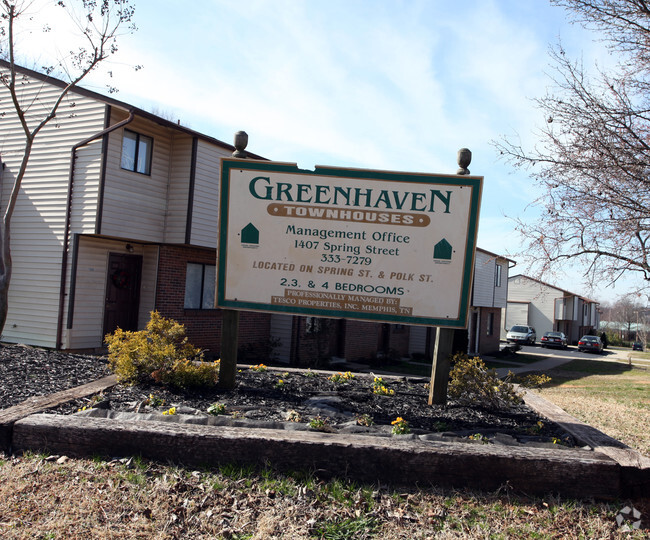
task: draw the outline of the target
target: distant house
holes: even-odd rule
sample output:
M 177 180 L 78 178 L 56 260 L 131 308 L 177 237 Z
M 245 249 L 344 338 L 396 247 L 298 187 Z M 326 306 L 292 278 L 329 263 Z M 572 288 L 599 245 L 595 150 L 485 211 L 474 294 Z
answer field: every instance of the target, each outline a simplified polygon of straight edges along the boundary
M 521 324 L 531 326 L 535 328 L 538 340 L 546 331 L 559 331 L 565 333 L 570 343 L 576 343 L 582 335 L 598 332 L 600 320 L 599 303 L 576 294 L 532 278 L 522 275 L 516 275 L 509 278 L 506 323 L 501 337 L 505 338 L 505 331 L 514 325 Z

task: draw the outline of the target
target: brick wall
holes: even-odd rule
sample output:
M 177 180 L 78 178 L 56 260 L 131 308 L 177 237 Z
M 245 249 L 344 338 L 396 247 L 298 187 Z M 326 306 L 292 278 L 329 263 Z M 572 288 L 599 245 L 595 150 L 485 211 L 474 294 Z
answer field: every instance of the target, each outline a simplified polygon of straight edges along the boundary
M 346 326 L 344 350 L 344 357 L 349 361 L 355 362 L 361 360 L 366 360 L 376 355 L 378 346 L 379 338 L 380 324 L 354 320 L 351 319 L 346 321 Z
M 404 357 L 408 356 L 409 342 L 409 327 L 405 325 L 391 325 L 390 330 L 390 338 L 389 347 L 398 353 L 400 357 Z
M 500 333 L 501 323 L 501 308 L 481 308 L 480 327 L 480 332 L 479 353 L 482 354 L 494 352 L 499 350 Z M 489 313 L 493 313 L 492 335 L 488 335 L 488 325 Z
M 216 258 L 215 250 L 182 247 L 178 246 L 160 246 L 155 308 L 165 317 L 174 319 L 185 326 L 189 341 L 194 345 L 205 350 L 208 357 L 216 357 L 220 355 L 221 341 L 221 311 L 217 309 L 204 310 L 184 308 L 186 269 L 188 263 L 215 264 Z M 270 315 L 263 313 L 241 312 L 239 327 L 239 350 L 264 350 L 269 342 L 270 322 Z
M 296 317 L 294 328 L 294 340 L 297 333 L 298 337 L 298 357 L 293 359 L 294 365 L 304 367 L 304 366 L 317 367 L 327 367 L 330 358 L 337 355 L 337 343 L 339 327 L 337 319 L 316 318 L 317 328 L 313 327 L 309 317 Z

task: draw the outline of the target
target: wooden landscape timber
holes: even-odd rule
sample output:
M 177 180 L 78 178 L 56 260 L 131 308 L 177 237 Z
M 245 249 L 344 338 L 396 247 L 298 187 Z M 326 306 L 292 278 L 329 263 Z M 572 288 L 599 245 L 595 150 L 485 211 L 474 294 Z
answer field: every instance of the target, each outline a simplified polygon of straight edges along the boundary
M 0 410 L 0 451 L 9 451 L 11 447 L 12 431 L 15 422 L 32 414 L 38 413 L 48 409 L 73 400 L 93 395 L 103 391 L 117 384 L 117 377 L 114 375 L 109 375 L 95 381 L 66 390 L 43 396 L 30 398 L 19 404 L 8 408 Z
M 192 466 L 212 466 L 226 463 L 263 465 L 268 463 L 280 470 L 308 470 L 326 478 L 339 475 L 366 482 L 427 487 L 431 485 L 472 488 L 491 491 L 503 488 L 531 494 L 560 493 L 569 497 L 608 499 L 625 496 L 625 487 L 621 483 L 620 465 L 608 457 L 589 450 L 576 449 L 515 447 L 484 444 L 428 442 L 396 437 L 389 438 L 232 427 L 220 427 L 152 421 L 139 422 L 63 415 L 36 414 L 15 423 L 13 437 L 14 451 L 44 451 L 74 457 L 104 455 L 108 457 L 137 455 L 156 460 L 178 462 Z
M 43 451 L 73 457 L 102 456 L 119 457 L 138 455 L 155 460 L 176 462 L 196 466 L 211 466 L 228 463 L 263 465 L 268 463 L 281 470 L 310 470 L 323 477 L 343 476 L 366 482 L 427 487 L 433 485 L 491 490 L 510 489 L 528 494 L 555 493 L 574 498 L 594 498 L 606 500 L 623 497 L 648 497 L 650 493 L 650 459 L 595 429 L 579 421 L 532 392 L 526 392 L 525 401 L 529 406 L 573 435 L 579 442 L 591 449 L 565 448 L 543 448 L 470 443 L 421 441 L 408 436 L 387 438 L 359 435 L 214 426 L 154 421 L 136 421 L 36 413 L 70 400 L 91 395 L 116 384 L 115 376 L 110 376 L 76 388 L 29 400 L 0 412 L 0 448 L 8 452 Z
M 650 496 L 650 458 L 643 455 L 628 446 L 568 414 L 564 410 L 531 391 L 525 391 L 524 400 L 526 404 L 541 415 L 550 419 L 569 433 L 582 444 L 591 447 L 594 452 L 605 455 L 616 461 L 620 466 L 624 481 L 628 491 L 633 494 L 646 497 Z

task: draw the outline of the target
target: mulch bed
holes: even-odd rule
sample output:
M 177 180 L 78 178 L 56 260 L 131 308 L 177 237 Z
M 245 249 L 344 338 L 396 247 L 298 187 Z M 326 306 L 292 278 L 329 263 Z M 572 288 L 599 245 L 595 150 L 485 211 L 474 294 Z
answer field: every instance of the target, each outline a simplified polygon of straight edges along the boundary
M 506 411 L 461 406 L 451 402 L 444 406 L 427 406 L 428 391 L 425 378 L 383 376 L 386 388 L 393 391 L 394 395 L 377 395 L 372 391 L 373 375 L 356 373 L 354 378 L 343 382 L 333 382 L 327 374 L 304 371 L 285 372 L 280 368 L 276 370 L 257 371 L 250 369 L 238 370 L 235 389 L 226 391 L 219 389 L 183 391 L 155 385 L 117 386 L 96 397 L 67 403 L 49 411 L 58 414 L 72 414 L 86 407 L 98 406 L 116 411 L 163 412 L 175 407 L 182 412 L 205 413 L 210 405 L 220 403 L 226 405 L 225 413 L 235 418 L 270 421 L 286 421 L 289 414 L 299 415 L 304 423 L 319 415 L 335 426 L 366 415 L 377 425 L 389 425 L 398 417 L 404 418 L 414 430 L 430 432 L 455 432 L 466 434 L 499 432 L 515 436 L 537 437 L 541 440 L 556 437 L 573 444 L 559 428 L 523 404 Z M 31 397 L 48 394 L 87 383 L 109 374 L 106 358 L 92 355 L 76 355 L 24 346 L 0 345 L 0 409 L 15 405 Z M 314 400 L 322 403 L 314 408 Z
M 0 345 L 0 410 L 19 404 L 29 398 L 51 394 L 62 390 L 66 390 L 101 378 L 110 374 L 105 357 L 88 355 L 66 354 L 49 350 L 20 345 Z

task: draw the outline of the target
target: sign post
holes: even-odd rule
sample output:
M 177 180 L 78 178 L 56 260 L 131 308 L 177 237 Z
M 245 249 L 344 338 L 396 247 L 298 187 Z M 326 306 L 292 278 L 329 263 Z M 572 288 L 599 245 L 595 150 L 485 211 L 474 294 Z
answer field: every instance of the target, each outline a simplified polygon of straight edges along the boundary
M 237 360 L 239 317 L 239 311 L 225 308 L 222 312 L 222 326 L 221 347 L 219 377 L 219 387 L 226 389 L 232 389 L 235 385 L 235 381 Z M 233 153 L 233 157 L 245 159 L 246 155 L 244 151 L 248 142 L 248 136 L 246 132 L 242 131 L 238 131 L 235 135 L 234 140 L 235 151 Z
M 224 310 L 250 310 L 333 318 L 350 318 L 386 323 L 433 326 L 445 328 L 465 328 L 468 316 L 482 183 L 481 177 L 319 167 L 312 171 L 298 169 L 295 164 L 222 158 L 221 175 L 216 305 Z M 436 349 L 442 352 L 448 339 L 443 337 Z
M 448 328 L 437 327 L 429 389 L 428 405 L 447 403 L 447 395 L 452 353 L 454 331 Z M 462 176 L 470 174 L 468 167 L 471 162 L 471 150 L 463 148 L 458 151 L 458 162 L 459 168 L 456 174 Z

